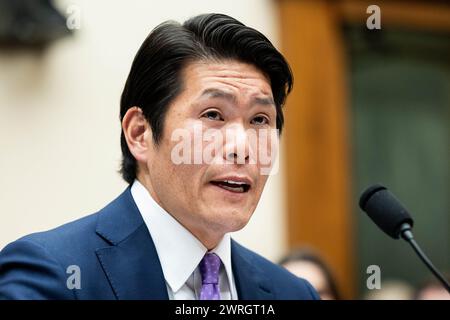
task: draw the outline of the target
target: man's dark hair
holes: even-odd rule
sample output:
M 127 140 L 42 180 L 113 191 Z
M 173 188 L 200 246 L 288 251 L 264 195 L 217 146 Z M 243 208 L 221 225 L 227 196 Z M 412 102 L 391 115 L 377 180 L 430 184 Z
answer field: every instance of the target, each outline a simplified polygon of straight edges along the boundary
M 139 49 L 135 57 L 121 97 L 120 116 L 121 121 L 129 108 L 136 106 L 140 107 L 152 130 L 155 144 L 159 143 L 162 135 L 165 116 L 169 105 L 182 90 L 184 85 L 182 77 L 183 68 L 190 62 L 204 60 L 208 61 L 235 60 L 253 65 L 269 78 L 277 114 L 276 125 L 280 133 L 284 122 L 282 107 L 288 94 L 292 90 L 293 78 L 289 65 L 284 58 L 264 35 L 258 31 L 245 25 L 233 18 L 222 14 L 204 14 L 193 17 L 182 24 L 171 21 L 164 22 L 155 28 L 148 36 Z M 121 138 L 121 146 L 123 157 L 120 171 L 124 180 L 131 184 L 137 176 L 137 162 L 129 150 L 122 129 Z

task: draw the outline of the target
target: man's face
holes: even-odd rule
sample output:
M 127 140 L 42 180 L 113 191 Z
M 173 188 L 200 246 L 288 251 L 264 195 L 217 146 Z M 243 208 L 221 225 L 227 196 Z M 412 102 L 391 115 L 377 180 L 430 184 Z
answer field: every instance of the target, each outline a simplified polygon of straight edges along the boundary
M 184 89 L 170 105 L 166 114 L 163 133 L 160 142 L 156 146 L 152 140 L 152 135 L 147 135 L 148 145 L 153 147 L 148 149 L 145 185 L 157 202 L 198 238 L 202 240 L 221 236 L 225 233 L 239 230 L 247 224 L 259 200 L 268 176 L 262 173 L 262 165 L 258 155 L 257 146 L 263 147 L 265 153 L 272 157 L 278 145 L 278 136 L 269 134 L 276 129 L 276 112 L 269 80 L 254 66 L 234 61 L 221 62 L 193 62 L 186 66 L 183 73 Z M 191 159 L 190 163 L 180 163 L 180 156 Z M 187 154 L 186 148 L 180 152 L 180 145 L 192 147 Z M 209 154 L 210 160 L 205 162 L 202 153 Z M 264 141 L 259 137 L 264 130 L 267 134 Z M 250 132 L 256 133 L 256 138 L 248 136 Z M 210 140 L 204 138 L 213 132 Z

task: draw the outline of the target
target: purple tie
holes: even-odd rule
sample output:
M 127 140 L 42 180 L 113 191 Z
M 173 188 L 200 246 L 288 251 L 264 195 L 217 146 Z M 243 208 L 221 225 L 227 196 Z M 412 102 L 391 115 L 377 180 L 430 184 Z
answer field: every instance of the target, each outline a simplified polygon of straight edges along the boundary
M 220 258 L 216 254 L 212 253 L 207 253 L 200 262 L 199 267 L 200 272 L 202 279 L 202 286 L 200 294 L 200 300 L 220 300 L 219 279 L 219 273 L 221 262 Z

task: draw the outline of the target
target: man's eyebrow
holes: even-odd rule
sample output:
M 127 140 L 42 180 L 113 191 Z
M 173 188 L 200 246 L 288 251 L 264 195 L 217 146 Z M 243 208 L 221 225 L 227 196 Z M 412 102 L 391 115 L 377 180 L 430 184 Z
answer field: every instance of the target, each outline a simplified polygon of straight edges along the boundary
M 215 98 L 221 98 L 235 103 L 237 100 L 236 96 L 230 93 L 219 89 L 213 88 L 208 88 L 203 91 L 200 97 Z
M 235 95 L 231 93 L 215 88 L 208 88 L 203 91 L 200 97 L 217 98 L 221 98 L 227 100 L 231 102 L 236 103 L 237 99 Z M 255 97 L 252 102 L 252 105 L 257 104 L 267 106 L 275 106 L 275 103 L 272 97 Z
M 254 97 L 254 102 L 252 103 L 266 106 L 275 106 L 275 103 L 272 97 L 260 98 L 262 97 L 256 97 L 255 99 Z

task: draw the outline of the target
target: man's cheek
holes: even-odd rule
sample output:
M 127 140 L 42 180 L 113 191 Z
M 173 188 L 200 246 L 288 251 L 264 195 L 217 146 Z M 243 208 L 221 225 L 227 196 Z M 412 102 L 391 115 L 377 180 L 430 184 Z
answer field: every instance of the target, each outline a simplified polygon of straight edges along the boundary
M 202 166 L 198 165 L 188 164 L 172 164 L 174 174 L 177 180 L 184 185 L 191 189 L 188 191 L 192 192 L 195 191 L 196 187 L 201 184 L 201 172 Z

